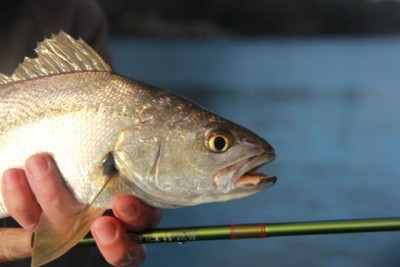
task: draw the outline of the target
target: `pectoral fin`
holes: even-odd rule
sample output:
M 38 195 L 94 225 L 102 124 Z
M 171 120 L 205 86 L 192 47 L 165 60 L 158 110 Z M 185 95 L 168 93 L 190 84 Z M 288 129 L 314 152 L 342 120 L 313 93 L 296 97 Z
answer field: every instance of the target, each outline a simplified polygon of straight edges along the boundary
M 31 266 L 35 267 L 43 265 L 55 259 L 63 254 L 75 245 L 87 234 L 94 219 L 102 215 L 105 210 L 91 205 L 86 205 L 77 203 L 74 207 L 69 208 L 62 221 L 60 220 L 54 222 L 43 213 L 36 232 L 35 233 L 32 254 L 32 261 Z
M 66 209 L 64 214 L 59 218 L 50 218 L 43 212 L 38 226 L 35 232 L 32 253 L 32 261 L 31 266 L 34 267 L 43 265 L 57 258 L 62 255 L 79 242 L 89 231 L 93 221 L 104 213 L 105 209 L 92 204 L 98 199 L 100 195 L 107 194 L 107 187 L 112 187 L 117 176 L 113 166 L 114 162 L 113 153 L 108 153 L 103 164 L 93 176 L 93 181 L 97 181 L 102 187 L 89 200 L 89 204 L 82 204 L 77 201 Z

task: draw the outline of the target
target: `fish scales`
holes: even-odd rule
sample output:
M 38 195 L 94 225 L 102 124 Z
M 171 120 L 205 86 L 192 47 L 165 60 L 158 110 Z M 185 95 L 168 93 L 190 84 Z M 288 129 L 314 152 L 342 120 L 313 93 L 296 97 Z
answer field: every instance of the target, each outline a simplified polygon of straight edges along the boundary
M 112 151 L 120 129 L 136 124 L 140 124 L 150 112 L 154 122 L 163 120 L 167 114 L 177 117 L 182 110 L 176 108 L 182 100 L 177 97 L 168 96 L 166 92 L 148 86 L 140 82 L 134 82 L 124 77 L 108 72 L 81 72 L 68 75 L 55 75 L 27 81 L 26 83 L 14 83 L 0 90 L 0 145 L 0 173 L 11 167 L 23 167 L 26 158 L 35 153 L 49 151 L 54 157 L 64 177 L 71 177 L 66 181 L 79 200 L 85 204 L 89 201 L 87 192 L 96 190 L 91 190 L 90 169 L 96 170 L 104 157 L 106 151 Z M 157 127 L 161 130 L 163 126 L 170 128 L 176 124 L 172 121 L 168 124 L 160 123 Z M 3 207 L 2 215 L 7 214 Z M 172 99 L 177 103 L 171 104 Z M 156 112 L 151 110 L 157 108 Z
M 274 159 L 276 153 L 269 143 L 249 130 L 204 109 L 183 98 L 165 90 L 117 74 L 88 46 L 81 40 L 76 40 L 62 32 L 40 43 L 36 49 L 38 59 L 25 59 L 10 78 L 0 74 L 0 173 L 12 167 L 24 168 L 25 160 L 31 155 L 41 152 L 49 153 L 54 159 L 67 185 L 78 201 L 75 207 L 65 211 L 69 221 L 60 223 L 49 218 L 42 218 L 36 231 L 33 251 L 32 266 L 39 266 L 60 256 L 80 240 L 88 231 L 92 221 L 111 205 L 114 198 L 121 193 L 137 196 L 150 205 L 164 208 L 185 206 L 218 201 L 223 201 L 251 195 L 274 184 L 276 177 L 255 172 L 259 167 Z M 4 201 L 0 196 L 0 217 L 9 216 Z M 104 171 L 103 161 L 108 158 L 116 166 L 111 166 L 112 172 Z M 74 233 L 61 237 L 70 229 L 76 229 Z

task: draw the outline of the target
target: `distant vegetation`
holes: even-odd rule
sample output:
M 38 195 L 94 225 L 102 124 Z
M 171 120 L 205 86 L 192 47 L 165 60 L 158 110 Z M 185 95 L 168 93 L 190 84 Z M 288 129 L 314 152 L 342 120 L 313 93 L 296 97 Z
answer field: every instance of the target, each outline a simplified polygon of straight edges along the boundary
M 311 35 L 322 34 L 326 35 L 335 34 L 395 34 L 400 33 L 400 2 L 392 0 L 276 0 L 170 0 L 112 0 L 100 0 L 109 21 L 110 29 L 113 34 L 130 34 L 161 37 L 206 37 L 230 35 L 248 36 L 271 35 Z

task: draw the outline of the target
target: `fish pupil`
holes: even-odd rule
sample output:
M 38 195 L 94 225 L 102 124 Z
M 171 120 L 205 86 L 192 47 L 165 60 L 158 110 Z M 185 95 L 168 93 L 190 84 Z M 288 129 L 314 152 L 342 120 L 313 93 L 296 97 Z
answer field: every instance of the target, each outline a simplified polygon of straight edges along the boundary
M 214 145 L 215 149 L 219 150 L 220 151 L 224 149 L 226 145 L 226 141 L 225 138 L 221 137 L 222 136 L 218 136 L 216 137 L 215 137 L 214 141 Z

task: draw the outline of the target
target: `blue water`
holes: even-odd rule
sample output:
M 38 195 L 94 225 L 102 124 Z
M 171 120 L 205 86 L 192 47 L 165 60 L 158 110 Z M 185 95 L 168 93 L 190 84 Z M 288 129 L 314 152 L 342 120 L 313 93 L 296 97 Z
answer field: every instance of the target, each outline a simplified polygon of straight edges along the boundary
M 137 39 L 116 39 L 111 43 L 117 71 L 127 75 L 177 92 L 224 116 L 248 127 L 271 142 L 277 152 L 277 160 L 265 168 L 266 173 L 278 175 L 278 183 L 272 188 L 249 198 L 222 203 L 172 210 L 165 210 L 161 226 L 168 227 L 215 224 L 294 221 L 399 216 L 400 203 L 400 38 L 299 39 L 283 39 L 183 41 L 168 41 Z M 148 245 L 148 257 L 145 266 L 294 266 L 299 267 L 319 266 L 323 267 L 400 266 L 400 233 L 379 233 L 275 238 L 254 240 L 214 241 L 179 244 Z

